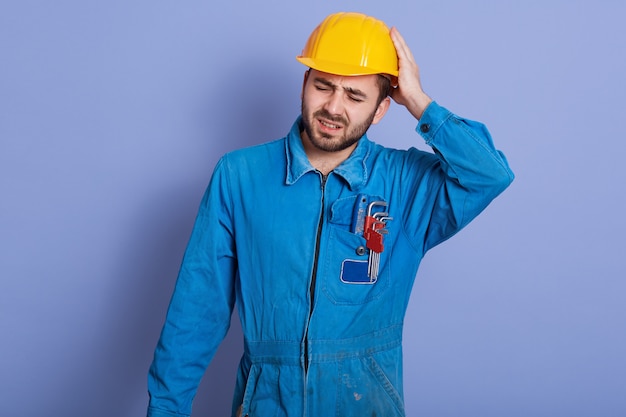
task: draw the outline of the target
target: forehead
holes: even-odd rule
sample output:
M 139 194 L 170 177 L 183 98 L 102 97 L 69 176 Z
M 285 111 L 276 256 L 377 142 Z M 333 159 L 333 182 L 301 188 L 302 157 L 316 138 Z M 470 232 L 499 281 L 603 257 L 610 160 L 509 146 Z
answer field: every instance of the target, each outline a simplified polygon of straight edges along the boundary
M 374 91 L 378 91 L 378 75 L 373 74 L 371 75 L 344 76 L 322 72 L 314 69 L 310 69 L 309 78 L 314 81 L 317 80 L 322 80 L 326 82 L 342 88 L 359 90 L 365 92 Z

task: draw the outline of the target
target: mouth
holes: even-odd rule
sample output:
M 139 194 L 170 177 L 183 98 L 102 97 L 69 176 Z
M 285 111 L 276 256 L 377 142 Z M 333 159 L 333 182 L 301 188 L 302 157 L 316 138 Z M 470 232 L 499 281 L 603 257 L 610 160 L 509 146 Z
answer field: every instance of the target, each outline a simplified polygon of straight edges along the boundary
M 319 126 L 320 126 L 322 130 L 331 133 L 335 133 L 341 129 L 342 129 L 342 126 L 338 124 L 322 119 L 318 119 Z

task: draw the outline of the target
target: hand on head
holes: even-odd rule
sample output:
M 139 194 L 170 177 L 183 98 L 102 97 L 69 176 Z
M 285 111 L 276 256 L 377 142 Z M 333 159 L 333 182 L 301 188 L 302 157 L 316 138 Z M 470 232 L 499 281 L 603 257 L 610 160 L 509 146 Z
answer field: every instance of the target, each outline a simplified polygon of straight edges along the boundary
M 415 118 L 419 119 L 426 108 L 432 100 L 422 89 L 420 79 L 419 68 L 410 49 L 402 36 L 396 28 L 392 27 L 390 31 L 390 35 L 396 49 L 398 60 L 399 73 L 398 78 L 398 86 L 393 89 L 390 95 L 395 102 L 406 107 Z

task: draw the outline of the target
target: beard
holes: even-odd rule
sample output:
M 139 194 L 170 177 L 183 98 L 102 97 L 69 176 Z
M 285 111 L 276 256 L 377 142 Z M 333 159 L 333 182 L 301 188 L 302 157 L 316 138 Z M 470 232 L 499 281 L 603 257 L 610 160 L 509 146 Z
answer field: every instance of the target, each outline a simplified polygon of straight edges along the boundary
M 310 115 L 307 108 L 303 101 L 301 108 L 302 118 L 302 124 L 310 142 L 317 149 L 328 152 L 336 152 L 344 150 L 350 147 L 359 141 L 361 137 L 365 134 L 371 125 L 376 113 L 376 108 L 365 121 L 357 125 L 351 127 L 349 123 L 344 117 L 331 115 L 327 110 L 323 109 L 317 111 Z M 322 132 L 318 132 L 313 129 L 313 121 L 318 118 L 322 118 L 337 124 L 343 127 L 344 134 L 338 137 Z

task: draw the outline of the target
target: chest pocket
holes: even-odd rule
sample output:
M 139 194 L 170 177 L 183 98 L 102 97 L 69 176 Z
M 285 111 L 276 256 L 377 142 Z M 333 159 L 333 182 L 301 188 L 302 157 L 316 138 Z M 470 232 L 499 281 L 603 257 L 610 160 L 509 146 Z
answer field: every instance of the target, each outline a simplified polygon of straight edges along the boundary
M 328 224 L 328 236 L 322 271 L 323 291 L 333 304 L 352 305 L 363 304 L 377 299 L 381 297 L 390 284 L 390 273 L 387 260 L 389 254 L 387 250 L 380 254 L 378 276 L 373 279 L 368 275 L 368 263 L 370 255 L 369 251 L 366 247 L 366 240 L 363 235 L 362 228 L 355 224 L 358 218 L 357 213 L 358 195 L 339 199 L 332 204 Z M 373 196 L 361 196 L 369 202 L 381 201 L 381 197 Z

